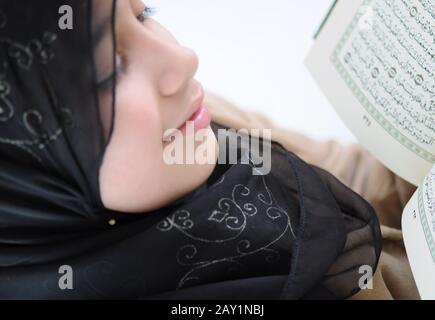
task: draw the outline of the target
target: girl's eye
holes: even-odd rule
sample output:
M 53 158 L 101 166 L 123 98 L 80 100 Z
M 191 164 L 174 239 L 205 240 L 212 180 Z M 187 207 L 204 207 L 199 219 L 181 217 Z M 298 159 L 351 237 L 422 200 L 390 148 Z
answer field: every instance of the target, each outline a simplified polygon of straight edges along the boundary
M 153 7 L 145 6 L 144 10 L 137 16 L 137 19 L 141 22 L 147 21 L 146 20 L 147 18 L 154 15 L 156 12 L 156 7 Z
M 99 82 L 97 85 L 98 90 L 102 91 L 106 91 L 112 88 L 117 81 L 123 70 L 123 64 L 122 60 L 118 54 L 116 57 L 116 67 L 113 73 L 110 75 L 105 79 Z M 137 14 L 137 18 L 141 23 L 145 22 L 148 17 L 153 16 L 156 12 L 156 7 L 153 7 L 145 6 L 144 10 L 138 15 Z

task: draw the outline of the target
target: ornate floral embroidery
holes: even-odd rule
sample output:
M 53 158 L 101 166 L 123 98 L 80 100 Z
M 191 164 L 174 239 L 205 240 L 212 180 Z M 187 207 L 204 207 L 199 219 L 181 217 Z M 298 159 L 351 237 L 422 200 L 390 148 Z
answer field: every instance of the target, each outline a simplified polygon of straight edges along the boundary
M 7 121 L 13 117 L 14 111 L 12 104 L 9 100 L 7 96 L 9 95 L 10 91 L 10 87 L 9 83 L 5 80 L 6 74 L 6 70 L 7 66 L 6 62 L 3 62 L 3 63 L 0 70 L 0 122 L 4 122 Z
M 262 188 L 253 190 L 242 184 L 235 184 L 231 190 L 230 195 L 219 199 L 209 215 L 197 212 L 193 215 L 189 210 L 183 209 L 176 211 L 158 224 L 157 229 L 163 232 L 174 230 L 183 234 L 192 243 L 181 245 L 176 254 L 176 261 L 180 266 L 191 267 L 179 280 L 177 288 L 182 288 L 190 280 L 200 281 L 200 273 L 207 268 L 222 266 L 228 267 L 228 272 L 232 272 L 243 266 L 241 258 L 254 255 L 265 254 L 264 260 L 268 263 L 273 263 L 279 261 L 280 253 L 270 247 L 284 236 L 290 230 L 291 235 L 296 239 L 290 217 L 287 211 L 280 207 L 268 186 L 264 176 L 255 176 L 261 180 Z M 268 218 L 272 221 L 285 221 L 277 234 L 272 234 L 266 239 L 267 243 L 254 247 L 249 239 L 243 238 L 244 231 L 248 228 L 250 219 L 260 213 L 265 214 L 264 218 Z M 212 259 L 202 259 L 205 251 L 213 251 L 210 245 L 226 246 L 231 241 L 236 241 L 234 254 L 223 257 L 216 256 Z M 216 237 L 201 235 L 207 222 L 212 224 L 224 226 Z M 224 179 L 225 175 L 210 188 L 218 188 Z M 248 199 L 256 200 L 254 202 L 244 201 Z M 256 193 L 254 198 L 252 192 Z M 252 168 L 252 161 L 249 162 Z
M 57 36 L 58 35 L 48 32 L 44 32 L 43 36 L 42 41 L 35 39 L 31 40 L 27 47 L 29 48 L 29 49 L 33 54 L 33 55 L 37 57 L 41 63 L 45 64 L 49 62 L 50 60 L 54 58 L 54 53 L 52 49 L 50 48 L 50 44 L 52 43 L 56 40 Z
M 43 116 L 39 110 L 30 108 L 24 111 L 22 115 L 22 120 L 26 129 L 34 139 L 14 139 L 6 137 L 0 137 L 0 143 L 12 145 L 24 150 L 40 163 L 41 159 L 30 147 L 35 147 L 39 149 L 43 149 L 51 142 L 56 140 L 64 131 L 64 126 L 72 126 L 72 111 L 68 108 L 63 108 L 59 107 L 57 98 L 49 80 L 43 71 L 43 80 L 48 89 L 51 101 L 62 122 L 59 128 L 55 129 L 52 133 L 48 133 L 43 127 Z M 17 42 L 4 37 L 0 37 L 0 45 L 5 45 L 8 56 L 15 60 L 17 65 L 24 70 L 29 71 L 35 59 L 42 64 L 46 64 L 53 59 L 55 55 L 53 49 L 49 46 L 56 40 L 57 35 L 51 32 L 45 31 L 42 36 L 41 40 L 37 39 L 33 39 L 26 45 Z M 10 121 L 15 115 L 15 110 L 14 106 L 8 97 L 11 92 L 11 85 L 6 80 L 8 64 L 5 60 L 0 67 L 0 123 Z M 6 27 L 7 22 L 5 13 L 0 8 L 0 28 Z

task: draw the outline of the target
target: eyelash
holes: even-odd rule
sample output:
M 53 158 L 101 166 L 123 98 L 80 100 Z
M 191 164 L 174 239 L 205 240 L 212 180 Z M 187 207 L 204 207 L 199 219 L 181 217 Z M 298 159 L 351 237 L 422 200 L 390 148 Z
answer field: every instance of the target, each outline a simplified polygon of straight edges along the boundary
M 98 84 L 98 88 L 103 91 L 109 89 L 113 86 L 113 81 L 117 81 L 119 73 L 121 68 L 120 67 L 116 67 L 115 71 L 105 80 L 101 82 Z M 149 17 L 153 16 L 156 12 L 156 7 L 153 7 L 145 6 L 144 10 L 138 15 L 135 17 L 140 21 L 138 22 L 144 23 Z
M 156 12 L 156 7 L 153 7 L 145 6 L 144 10 L 140 13 L 137 17 L 138 20 L 143 23 L 144 22 L 151 16 L 153 16 Z

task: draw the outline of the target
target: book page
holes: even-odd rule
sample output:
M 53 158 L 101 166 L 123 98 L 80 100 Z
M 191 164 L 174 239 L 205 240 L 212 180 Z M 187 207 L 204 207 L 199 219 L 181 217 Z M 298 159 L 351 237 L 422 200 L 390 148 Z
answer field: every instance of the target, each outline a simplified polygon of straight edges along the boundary
M 416 191 L 406 206 L 402 216 L 402 228 L 405 246 L 407 254 L 416 284 L 422 299 L 435 299 L 435 164 L 431 171 L 425 178 L 422 184 Z
M 306 65 L 333 106 L 359 141 L 388 168 L 414 185 L 419 185 L 435 161 L 435 3 L 430 0 L 339 0 L 334 8 L 306 59 Z

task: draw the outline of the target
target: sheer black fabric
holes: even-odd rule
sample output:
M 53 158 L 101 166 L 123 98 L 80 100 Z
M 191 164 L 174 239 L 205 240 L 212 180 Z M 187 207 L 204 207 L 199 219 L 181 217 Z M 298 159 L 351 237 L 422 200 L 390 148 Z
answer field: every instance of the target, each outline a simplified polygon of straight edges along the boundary
M 98 26 L 105 18 L 112 24 L 112 34 L 116 17 L 115 2 L 93 0 L 0 1 L 0 298 L 51 299 L 287 299 L 336 299 L 345 298 L 359 291 L 360 267 L 367 264 L 375 271 L 381 249 L 381 235 L 374 210 L 367 202 L 326 171 L 308 164 L 276 142 L 261 141 L 272 145 L 272 171 L 266 175 L 252 175 L 255 166 L 250 159 L 255 143 L 248 148 L 237 146 L 240 155 L 238 164 L 218 164 L 209 179 L 196 189 L 173 203 L 155 211 L 132 215 L 107 209 L 101 203 L 98 185 L 98 171 L 107 145 L 101 120 L 102 114 L 115 118 L 116 86 L 112 96 L 112 110 L 102 110 L 96 92 L 96 67 L 100 54 L 95 51 Z M 59 8 L 67 4 L 73 8 L 74 26 L 72 30 L 59 30 Z M 59 288 L 59 268 L 68 264 L 73 270 L 73 290 Z M 114 57 L 117 42 L 113 41 L 106 53 Z M 213 123 L 213 130 L 226 129 L 222 124 Z M 257 137 L 244 135 L 243 139 L 254 141 Z M 117 224 L 113 226 L 107 222 L 116 218 Z

